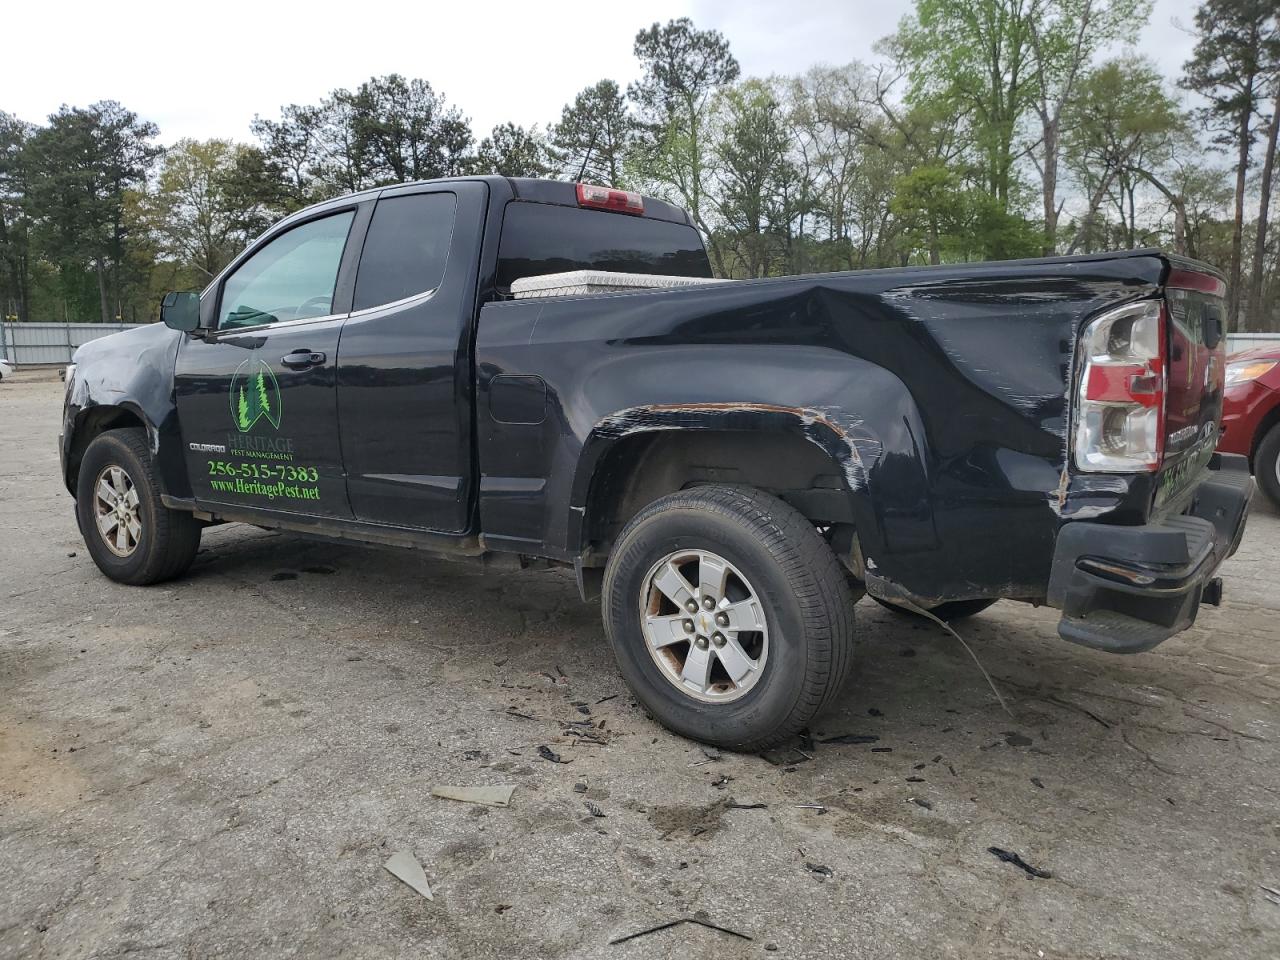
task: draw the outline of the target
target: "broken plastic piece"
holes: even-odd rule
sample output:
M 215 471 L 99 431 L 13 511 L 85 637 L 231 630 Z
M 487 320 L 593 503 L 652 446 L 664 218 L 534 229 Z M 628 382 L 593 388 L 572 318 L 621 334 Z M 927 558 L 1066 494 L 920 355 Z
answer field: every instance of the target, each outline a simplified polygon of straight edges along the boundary
M 433 900 L 434 898 L 424 871 L 422 867 L 413 855 L 407 851 L 401 851 L 392 855 L 384 864 L 384 868 L 428 900 Z
M 433 786 L 430 793 L 434 796 L 447 799 L 493 806 L 509 806 L 515 788 L 514 784 L 471 787 L 444 785 Z
M 1026 872 L 1029 876 L 1048 880 L 1052 876 L 1050 872 L 1033 867 L 1025 861 L 1016 853 L 993 846 L 988 848 L 988 851 L 1002 861 L 1018 867 Z

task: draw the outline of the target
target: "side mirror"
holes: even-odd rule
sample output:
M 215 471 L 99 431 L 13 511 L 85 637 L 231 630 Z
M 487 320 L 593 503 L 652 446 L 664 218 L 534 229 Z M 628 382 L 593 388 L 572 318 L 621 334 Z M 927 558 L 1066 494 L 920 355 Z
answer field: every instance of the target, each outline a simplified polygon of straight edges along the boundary
M 172 291 L 166 294 L 161 304 L 160 319 L 167 326 L 175 330 L 190 333 L 198 329 L 200 318 L 200 302 L 199 295 L 193 292 Z

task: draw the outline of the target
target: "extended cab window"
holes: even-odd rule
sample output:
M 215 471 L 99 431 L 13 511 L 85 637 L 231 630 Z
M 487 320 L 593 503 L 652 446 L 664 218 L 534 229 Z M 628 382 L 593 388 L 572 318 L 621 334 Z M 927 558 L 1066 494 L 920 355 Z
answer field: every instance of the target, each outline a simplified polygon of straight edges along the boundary
M 348 211 L 302 224 L 275 238 L 238 267 L 224 283 L 220 306 L 218 329 L 230 329 L 326 315 L 332 312 L 332 304 L 339 266 L 354 212 Z
M 454 193 L 432 193 L 389 197 L 378 201 L 365 240 L 356 279 L 353 310 L 360 310 L 405 299 L 437 288 L 443 278 L 448 257 L 457 203 Z
M 515 201 L 506 206 L 500 241 L 497 286 L 504 290 L 519 278 L 586 269 L 644 274 L 710 278 L 713 273 L 699 233 L 691 226 L 653 219 L 551 204 Z

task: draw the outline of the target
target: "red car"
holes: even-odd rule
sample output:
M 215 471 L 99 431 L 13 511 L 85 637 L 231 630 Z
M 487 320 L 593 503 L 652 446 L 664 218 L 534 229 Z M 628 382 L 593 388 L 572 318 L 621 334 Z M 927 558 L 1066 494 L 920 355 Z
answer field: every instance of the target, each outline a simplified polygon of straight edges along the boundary
M 1275 506 L 1280 507 L 1280 346 L 1270 346 L 1238 353 L 1229 358 L 1226 371 L 1223 410 L 1222 435 L 1218 445 L 1220 451 L 1248 456 L 1257 484 Z

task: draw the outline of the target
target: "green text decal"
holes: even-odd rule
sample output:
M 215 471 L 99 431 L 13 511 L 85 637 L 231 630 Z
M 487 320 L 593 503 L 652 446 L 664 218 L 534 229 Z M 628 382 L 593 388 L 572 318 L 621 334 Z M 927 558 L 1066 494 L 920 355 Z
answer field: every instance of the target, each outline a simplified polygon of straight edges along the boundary
M 280 391 L 275 375 L 267 364 L 260 359 L 250 358 L 241 363 L 230 380 L 230 406 L 233 420 L 239 431 L 248 432 L 260 419 L 265 419 L 275 428 L 279 428 L 281 420 L 281 400 Z

